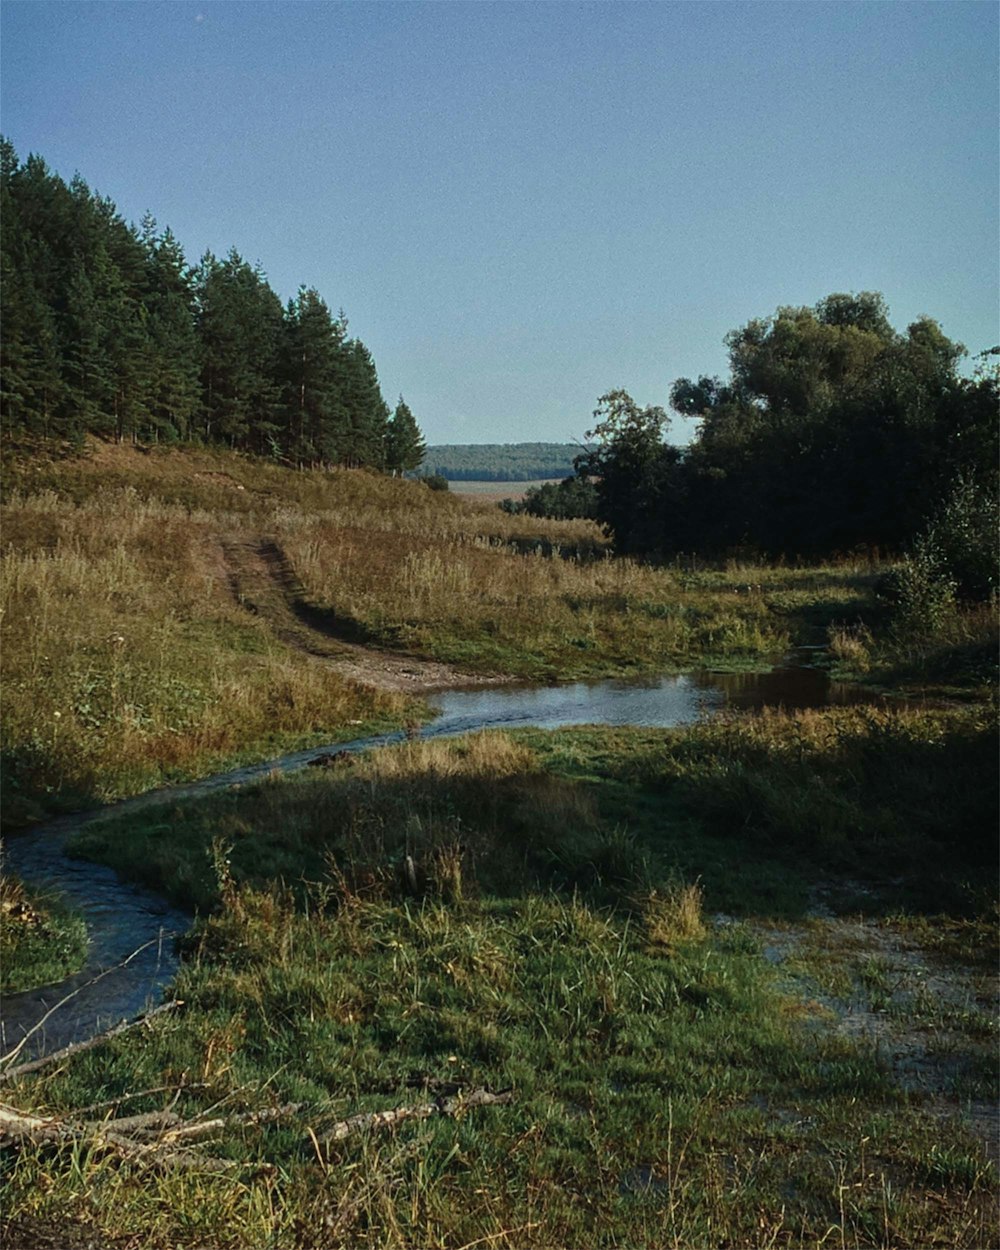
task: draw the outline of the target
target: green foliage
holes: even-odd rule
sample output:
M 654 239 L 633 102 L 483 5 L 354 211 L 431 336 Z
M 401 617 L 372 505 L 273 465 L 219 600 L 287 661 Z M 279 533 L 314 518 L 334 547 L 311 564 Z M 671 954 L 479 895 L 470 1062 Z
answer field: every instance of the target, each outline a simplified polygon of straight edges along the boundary
M 635 553 L 659 549 L 665 544 L 664 529 L 668 522 L 662 505 L 674 470 L 679 462 L 679 453 L 662 442 L 662 433 L 668 421 L 667 413 L 657 405 L 641 409 L 625 390 L 615 390 L 601 396 L 594 414 L 595 426 L 586 435 L 595 444 L 593 449 L 576 458 L 577 473 L 595 482 L 597 517 L 614 537 L 616 550 L 623 553 Z
M 425 443 L 412 412 L 401 395 L 397 406 L 388 424 L 386 435 L 385 464 L 387 471 L 399 473 L 418 469 L 423 462 L 426 452 Z
M 931 636 L 940 631 L 955 609 L 955 584 L 943 563 L 942 554 L 929 533 L 918 537 L 903 562 L 880 580 L 879 592 L 891 607 L 895 629 L 904 636 Z
M 927 544 L 933 548 L 941 571 L 954 582 L 956 596 L 964 602 L 988 602 L 996 596 L 1000 575 L 1000 513 L 995 478 L 987 484 L 970 477 L 960 476 L 943 506 L 932 520 L 927 532 Z
M 332 319 L 328 307 L 315 290 L 303 287 L 286 310 L 282 349 L 285 383 L 285 425 L 281 440 L 289 458 L 299 464 L 337 463 L 350 443 L 339 385 L 346 324 Z
M 556 519 L 596 518 L 598 505 L 597 486 L 585 476 L 574 476 L 557 483 L 544 483 L 539 486 L 528 488 L 522 501 L 502 500 L 500 507 L 511 515 L 521 514 Z
M 830 295 L 813 307 L 781 307 L 772 318 L 758 318 L 728 335 L 730 378 L 678 378 L 671 390 L 671 406 L 701 424 L 693 445 L 682 453 L 668 448 L 623 392 L 612 392 L 608 412 L 600 411 L 602 450 L 581 459 L 580 470 L 598 476 L 599 514 L 620 551 L 824 557 L 862 549 L 900 551 L 918 534 L 959 475 L 991 482 L 997 468 L 997 375 L 983 368 L 972 380 L 958 376 L 957 364 L 965 349 L 947 338 L 933 319 L 921 317 L 901 333 L 893 329 L 881 294 Z
M 905 636 L 934 636 L 955 613 L 957 604 L 991 603 L 996 597 L 1000 565 L 1000 515 L 996 491 L 970 478 L 960 477 L 948 498 L 913 544 L 902 564 L 883 579 L 879 589 L 892 608 L 895 628 Z
M 221 260 L 209 253 L 191 270 L 175 237 L 147 215 L 138 229 L 125 223 L 111 201 L 97 197 L 79 176 L 67 185 L 34 155 L 21 165 L 10 143 L 3 141 L 0 266 L 4 331 L 0 383 L 7 433 L 58 439 L 78 447 L 87 433 L 140 444 L 194 440 L 290 459 L 293 463 L 383 466 L 388 417 L 371 354 L 360 340 L 347 338 L 343 313 L 335 321 L 315 289 L 303 287 L 285 311 L 259 266 L 248 265 L 234 248 Z
M 422 475 L 418 480 L 424 484 L 430 490 L 436 492 L 446 492 L 450 489 L 448 478 L 438 473 L 429 473 L 431 474 Z

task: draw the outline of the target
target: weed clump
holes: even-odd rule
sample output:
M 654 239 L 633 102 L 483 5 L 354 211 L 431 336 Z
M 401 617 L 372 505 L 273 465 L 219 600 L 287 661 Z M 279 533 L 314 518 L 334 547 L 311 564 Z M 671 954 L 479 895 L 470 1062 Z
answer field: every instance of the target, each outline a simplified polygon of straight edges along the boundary
M 703 891 L 699 883 L 686 883 L 675 879 L 658 889 L 652 889 L 637 901 L 647 936 L 652 945 L 670 951 L 682 944 L 705 940 L 708 931 L 703 916 Z

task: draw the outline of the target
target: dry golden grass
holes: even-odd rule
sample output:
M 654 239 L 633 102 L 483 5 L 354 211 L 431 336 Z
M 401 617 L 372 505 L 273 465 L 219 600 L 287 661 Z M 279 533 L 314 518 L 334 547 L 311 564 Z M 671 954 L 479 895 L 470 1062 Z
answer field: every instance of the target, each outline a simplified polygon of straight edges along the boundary
M 128 490 L 100 490 L 76 507 L 50 492 L 10 498 L 4 514 L 5 553 L 2 588 L 5 773 L 13 788 L 11 817 L 31 815 L 30 806 L 19 812 L 24 795 L 43 791 L 103 800 L 147 787 L 168 778 L 205 771 L 222 760 L 249 752 L 260 754 L 316 734 L 331 739 L 348 721 L 396 719 L 405 711 L 402 699 L 358 689 L 325 668 L 281 644 L 264 624 L 235 601 L 219 561 L 217 536 L 226 519 L 143 498 Z
M 864 592 L 856 572 L 742 569 L 694 575 L 607 557 L 605 541 L 592 523 L 509 516 L 494 506 L 360 471 L 298 472 L 239 456 L 196 450 L 151 452 L 93 444 L 83 460 L 19 461 L 5 473 L 3 620 L 7 783 L 13 792 L 7 819 L 30 817 L 36 795 L 105 799 L 212 768 L 238 755 L 264 756 L 290 744 L 333 739 L 349 724 L 412 716 L 399 697 L 362 691 L 301 652 L 304 644 L 245 601 L 232 551 L 273 552 L 274 582 L 264 593 L 310 615 L 301 629 L 360 640 L 472 669 L 546 678 L 685 668 L 704 661 L 759 664 L 787 647 L 789 614 L 821 599 L 839 608 Z
M 699 883 L 685 883 L 681 881 L 671 881 L 661 888 L 648 891 L 640 900 L 640 908 L 648 937 L 652 944 L 669 950 L 681 943 L 703 940 L 707 933 L 702 913 L 703 892 Z

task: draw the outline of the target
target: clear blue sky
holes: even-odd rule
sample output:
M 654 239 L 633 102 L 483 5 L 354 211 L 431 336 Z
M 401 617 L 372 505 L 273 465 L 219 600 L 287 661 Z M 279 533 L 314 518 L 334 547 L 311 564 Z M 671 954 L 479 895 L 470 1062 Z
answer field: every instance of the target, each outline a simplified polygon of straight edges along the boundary
M 23 157 L 34 150 L 67 179 L 77 170 L 131 221 L 149 209 L 179 237 L 192 263 L 207 249 L 258 259 L 283 300 L 303 283 L 314 285 L 371 348 L 390 404 L 402 390 L 431 442 L 560 441 L 582 437 L 599 393 L 622 385 L 643 403 L 664 403 L 674 377 L 726 369 L 724 333 L 783 304 L 811 304 L 832 291 L 882 290 L 898 327 L 926 312 L 975 352 L 998 339 L 998 6 L 991 2 L 903 3 L 397 3 L 3 0 L 1 127 Z

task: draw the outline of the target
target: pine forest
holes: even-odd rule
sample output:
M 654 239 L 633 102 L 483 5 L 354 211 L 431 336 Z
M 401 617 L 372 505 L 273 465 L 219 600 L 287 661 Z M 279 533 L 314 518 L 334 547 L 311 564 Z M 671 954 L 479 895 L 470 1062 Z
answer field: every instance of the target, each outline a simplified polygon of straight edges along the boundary
M 174 235 L 147 213 L 138 228 L 125 222 L 110 199 L 95 193 L 78 174 L 68 185 L 35 154 L 21 162 L 9 141 L 2 140 L 2 274 L 4 339 L 2 399 L 7 435 L 39 436 L 79 444 L 87 434 L 137 443 L 195 442 L 272 456 L 300 466 L 342 465 L 397 472 L 420 466 L 424 440 L 402 396 L 392 414 L 383 397 L 371 351 L 350 333 L 344 312 L 333 313 L 316 289 L 304 285 L 284 307 L 258 263 L 251 264 L 233 248 L 222 258 L 207 252 L 192 266 Z

